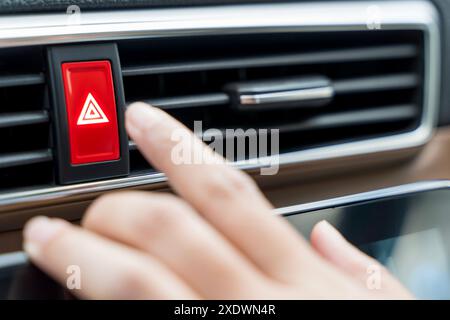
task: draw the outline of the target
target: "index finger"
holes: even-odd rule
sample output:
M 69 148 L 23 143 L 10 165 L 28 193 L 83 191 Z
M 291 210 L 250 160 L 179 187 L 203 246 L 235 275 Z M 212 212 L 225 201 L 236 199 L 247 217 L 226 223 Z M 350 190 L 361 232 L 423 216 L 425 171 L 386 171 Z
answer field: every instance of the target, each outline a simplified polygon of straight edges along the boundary
M 312 251 L 306 243 L 286 221 L 271 214 L 272 207 L 257 187 L 253 180 L 244 173 L 225 164 L 222 158 L 206 146 L 183 125 L 161 110 L 142 103 L 136 103 L 129 106 L 126 115 L 126 126 L 129 134 L 145 157 L 158 169 L 165 173 L 174 189 L 195 208 L 212 224 L 264 271 L 282 278 L 294 271 L 298 275 L 298 262 L 311 261 Z M 204 161 L 178 161 L 177 152 L 182 152 L 185 159 L 199 159 Z

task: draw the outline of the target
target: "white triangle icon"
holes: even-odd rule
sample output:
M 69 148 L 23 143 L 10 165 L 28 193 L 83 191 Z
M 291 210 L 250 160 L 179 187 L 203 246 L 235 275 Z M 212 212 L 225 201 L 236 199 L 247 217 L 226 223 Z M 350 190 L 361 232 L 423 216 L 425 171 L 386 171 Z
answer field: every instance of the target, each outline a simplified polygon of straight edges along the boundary
M 91 93 L 89 93 L 86 99 L 83 107 L 78 119 L 77 124 L 78 125 L 96 124 L 101 123 L 105 123 L 110 122 Z

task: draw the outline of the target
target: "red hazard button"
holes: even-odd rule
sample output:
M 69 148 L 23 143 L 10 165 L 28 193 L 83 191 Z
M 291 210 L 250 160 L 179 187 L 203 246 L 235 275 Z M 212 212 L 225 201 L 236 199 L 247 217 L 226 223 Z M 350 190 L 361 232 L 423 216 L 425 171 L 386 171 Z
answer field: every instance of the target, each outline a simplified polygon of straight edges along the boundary
M 90 61 L 88 62 L 71 62 L 62 64 L 62 69 L 64 85 L 64 91 L 66 103 L 71 157 L 71 164 L 82 164 L 115 160 L 120 159 L 120 149 L 115 98 L 110 61 Z

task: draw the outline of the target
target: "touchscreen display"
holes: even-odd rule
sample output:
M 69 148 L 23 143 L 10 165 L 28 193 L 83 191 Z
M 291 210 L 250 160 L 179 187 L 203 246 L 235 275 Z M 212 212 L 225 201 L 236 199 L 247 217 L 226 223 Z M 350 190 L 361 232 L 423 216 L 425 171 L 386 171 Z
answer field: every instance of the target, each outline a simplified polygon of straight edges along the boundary
M 315 224 L 324 218 L 342 232 L 347 239 L 368 254 L 375 258 L 388 268 L 417 298 L 428 299 L 450 299 L 450 190 L 438 190 L 419 193 L 395 198 L 386 199 L 292 215 L 286 218 L 302 233 L 307 237 Z
M 364 251 L 368 253 L 384 264 L 417 298 L 424 299 L 446 299 L 450 298 L 450 283 L 448 254 L 444 238 L 438 228 L 427 230 L 378 241 L 367 244 L 359 247 Z

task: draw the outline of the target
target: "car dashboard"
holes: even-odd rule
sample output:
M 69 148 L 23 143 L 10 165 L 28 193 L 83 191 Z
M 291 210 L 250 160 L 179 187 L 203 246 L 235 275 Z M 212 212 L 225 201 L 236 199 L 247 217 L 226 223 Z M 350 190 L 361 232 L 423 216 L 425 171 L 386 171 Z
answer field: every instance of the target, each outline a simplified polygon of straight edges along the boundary
M 170 191 L 166 177 L 146 162 L 134 143 L 125 133 L 123 113 L 129 102 L 144 101 L 164 110 L 179 120 L 205 141 L 212 141 L 212 132 L 224 133 L 227 129 L 242 130 L 236 139 L 251 139 L 261 130 L 277 130 L 280 144 L 263 153 L 230 156 L 234 165 L 249 173 L 275 207 L 274 214 L 282 214 L 307 237 L 313 222 L 324 217 L 330 208 L 446 189 L 450 178 L 450 107 L 447 86 L 450 73 L 448 57 L 450 49 L 449 29 L 450 5 L 444 0 L 368 1 L 156 1 L 79 1 L 77 5 L 68 6 L 62 1 L 0 3 L 0 267 L 0 298 L 48 297 L 67 298 L 67 294 L 27 262 L 22 250 L 22 228 L 27 220 L 36 215 L 59 217 L 78 224 L 90 202 L 101 195 L 114 190 Z M 85 117 L 72 116 L 66 107 L 64 68 L 100 61 L 107 61 L 112 83 L 112 94 L 118 110 L 114 130 L 96 145 L 102 147 L 114 140 L 113 157 L 75 159 L 73 138 L 78 124 L 89 121 L 86 112 L 92 109 L 100 118 L 111 120 L 111 113 L 104 114 L 95 98 L 85 100 Z M 336 226 L 367 251 L 374 250 L 373 243 L 408 233 L 397 228 L 389 235 L 381 233 L 386 228 L 379 220 L 394 224 L 406 216 L 369 217 L 358 220 L 352 212 L 336 218 Z M 358 228 L 367 229 L 372 222 L 377 234 L 372 240 L 358 238 Z M 425 297 L 448 297 L 446 288 Z M 397 203 L 390 206 L 401 212 L 407 212 Z M 438 255 L 447 260 L 445 245 Z M 442 210 L 448 207 L 442 199 Z

